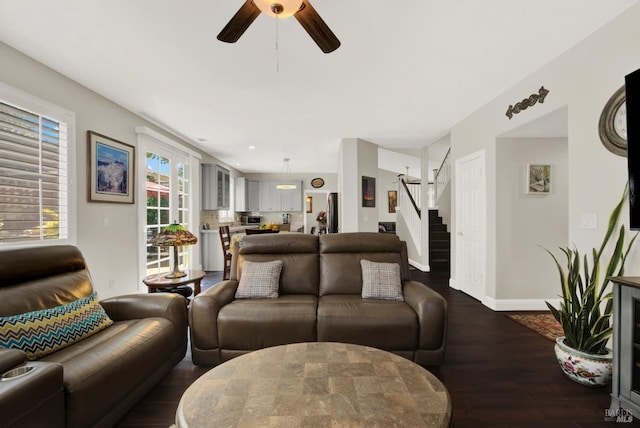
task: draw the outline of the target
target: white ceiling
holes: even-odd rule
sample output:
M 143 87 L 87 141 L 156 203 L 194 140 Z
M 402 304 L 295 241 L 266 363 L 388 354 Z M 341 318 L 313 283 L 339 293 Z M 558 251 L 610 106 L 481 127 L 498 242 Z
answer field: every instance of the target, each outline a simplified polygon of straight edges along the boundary
M 0 40 L 115 102 L 190 141 L 213 156 L 245 172 L 281 172 L 283 156 L 290 157 L 292 172 L 336 172 L 339 139 L 358 137 L 392 150 L 420 148 L 443 136 L 456 123 L 537 68 L 553 59 L 633 4 L 638 0 L 405 0 L 398 2 L 375 0 L 314 0 L 312 4 L 343 44 L 333 53 L 323 54 L 294 18 L 279 21 L 279 45 L 276 53 L 276 20 L 260 15 L 236 44 L 221 43 L 215 37 L 245 0 L 0 0 Z

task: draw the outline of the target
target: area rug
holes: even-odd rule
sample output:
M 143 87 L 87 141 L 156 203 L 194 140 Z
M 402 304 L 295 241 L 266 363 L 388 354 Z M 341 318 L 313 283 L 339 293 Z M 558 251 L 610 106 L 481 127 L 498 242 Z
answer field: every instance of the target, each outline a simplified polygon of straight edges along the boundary
M 559 337 L 564 335 L 560 324 L 558 323 L 550 312 L 539 313 L 537 312 L 532 313 L 528 312 L 526 313 L 519 313 L 507 314 L 506 316 L 518 323 L 541 335 L 549 340 L 554 341 Z

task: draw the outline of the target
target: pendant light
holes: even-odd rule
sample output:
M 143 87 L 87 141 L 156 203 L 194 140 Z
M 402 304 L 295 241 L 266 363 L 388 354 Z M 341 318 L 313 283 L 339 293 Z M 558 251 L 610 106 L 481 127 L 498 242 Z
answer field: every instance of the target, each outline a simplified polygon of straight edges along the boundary
M 292 190 L 297 188 L 296 184 L 292 180 L 290 167 L 289 163 L 290 159 L 285 157 L 283 160 L 283 165 L 280 179 L 280 183 L 276 185 L 276 188 L 282 190 Z

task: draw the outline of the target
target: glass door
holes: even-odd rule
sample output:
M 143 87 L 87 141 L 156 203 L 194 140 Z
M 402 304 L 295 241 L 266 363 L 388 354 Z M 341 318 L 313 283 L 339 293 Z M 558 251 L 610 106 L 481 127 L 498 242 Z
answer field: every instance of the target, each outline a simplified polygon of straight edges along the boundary
M 146 222 L 145 226 L 146 244 L 146 269 L 145 276 L 160 273 L 168 272 L 172 269 L 171 262 L 173 249 L 168 247 L 155 247 L 148 242 L 166 226 L 177 221 L 188 230 L 193 231 L 189 223 L 191 202 L 189 165 L 187 160 L 176 155 L 168 153 L 159 153 L 151 151 L 146 151 Z M 188 247 L 179 247 L 179 264 L 182 271 L 190 268 L 190 264 Z

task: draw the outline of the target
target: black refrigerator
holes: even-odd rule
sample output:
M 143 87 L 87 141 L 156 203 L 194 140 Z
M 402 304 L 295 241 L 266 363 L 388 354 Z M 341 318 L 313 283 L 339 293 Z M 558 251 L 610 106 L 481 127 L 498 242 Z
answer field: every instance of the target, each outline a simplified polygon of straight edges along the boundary
M 338 233 L 338 193 L 328 193 L 327 214 L 327 233 Z

